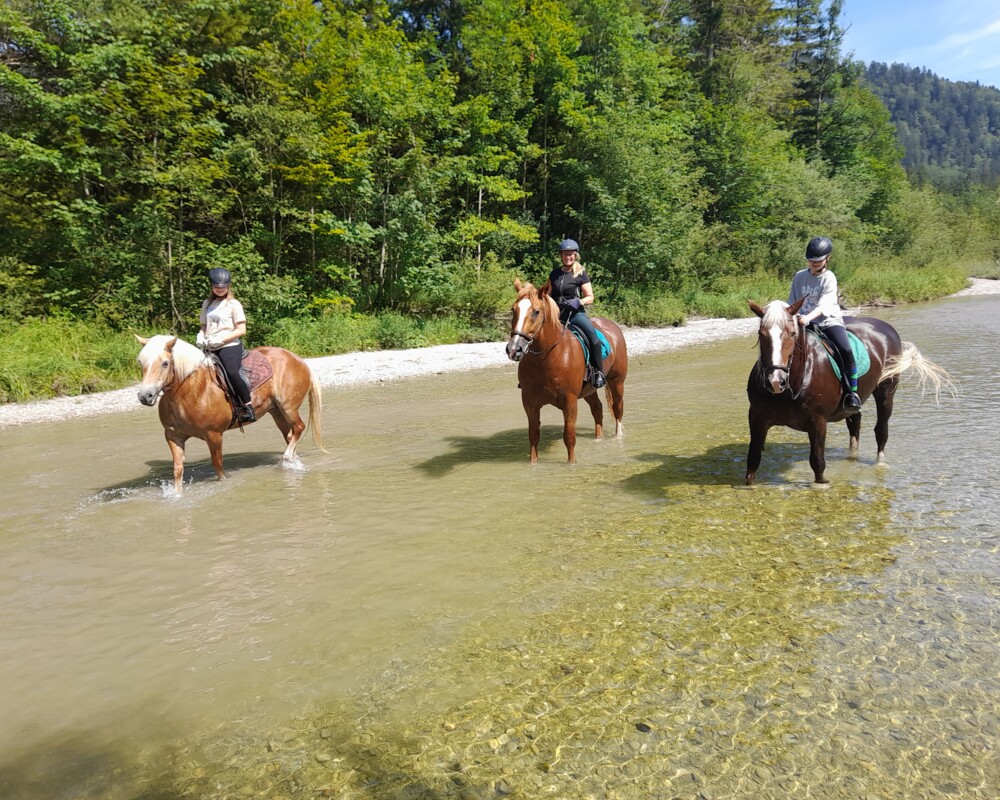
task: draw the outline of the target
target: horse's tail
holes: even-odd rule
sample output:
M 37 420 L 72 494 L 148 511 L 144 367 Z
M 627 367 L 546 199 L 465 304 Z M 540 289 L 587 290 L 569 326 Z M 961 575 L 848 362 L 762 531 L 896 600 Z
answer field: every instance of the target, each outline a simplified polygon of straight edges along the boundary
M 886 362 L 881 374 L 880 382 L 900 376 L 904 371 L 913 370 L 917 375 L 918 385 L 922 393 L 926 392 L 928 383 L 933 387 L 935 402 L 939 404 L 941 391 L 946 391 L 954 396 L 957 392 L 957 388 L 946 370 L 925 357 L 912 342 L 902 342 L 902 351 L 899 355 L 890 357 Z
M 322 442 L 322 393 L 321 388 L 312 370 L 310 368 L 309 409 L 309 425 L 311 429 L 313 441 L 321 451 L 326 452 Z

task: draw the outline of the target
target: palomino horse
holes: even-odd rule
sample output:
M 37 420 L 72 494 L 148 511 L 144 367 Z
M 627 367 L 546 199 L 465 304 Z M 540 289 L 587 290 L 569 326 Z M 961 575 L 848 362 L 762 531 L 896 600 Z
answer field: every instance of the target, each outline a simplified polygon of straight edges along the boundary
M 586 365 L 583 349 L 575 336 L 560 322 L 558 306 L 550 297 L 548 283 L 538 291 L 532 284 L 515 279 L 514 286 L 518 294 L 512 309 L 512 328 L 506 351 L 509 358 L 519 363 L 518 376 L 523 406 L 527 414 L 531 463 L 537 463 L 540 434 L 540 408 L 548 403 L 562 410 L 564 418 L 563 440 L 568 452 L 568 462 L 575 463 L 576 426 L 578 399 L 582 397 L 589 405 L 596 424 L 595 437 L 603 436 L 603 407 L 596 389 L 584 382 Z M 623 334 L 616 324 L 604 318 L 593 318 L 594 325 L 606 336 L 612 352 L 604 361 L 607 398 L 616 422 L 616 435 L 622 435 L 623 391 L 628 365 L 626 345 Z
M 186 442 L 191 436 L 207 441 L 213 466 L 219 479 L 224 479 L 222 448 L 223 433 L 234 425 L 232 408 L 223 391 L 217 383 L 213 363 L 201 350 L 175 336 L 157 335 L 148 339 L 136 337 L 143 347 L 138 357 L 142 370 L 142 382 L 137 393 L 141 404 L 152 406 L 159 400 L 159 415 L 173 460 L 173 473 L 176 493 L 181 495 Z M 322 451 L 321 432 L 321 390 L 308 365 L 292 352 L 277 347 L 262 347 L 254 350 L 265 358 L 273 370 L 272 377 L 253 392 L 252 401 L 257 417 L 269 411 L 287 443 L 282 459 L 282 463 L 294 463 L 296 447 L 306 427 L 298 412 L 307 395 L 309 399 L 309 422 L 314 442 Z
M 847 416 L 842 405 L 842 385 L 829 362 L 826 352 L 814 336 L 799 328 L 796 318 L 802 299 L 791 305 L 775 300 L 762 307 L 750 301 L 749 306 L 761 319 L 759 330 L 759 357 L 750 374 L 748 382 L 750 441 L 745 479 L 747 486 L 754 483 L 769 429 L 777 424 L 808 433 L 810 442 L 810 463 L 817 484 L 825 483 L 825 441 L 828 422 L 846 419 L 852 454 L 858 450 L 861 425 L 861 412 Z M 859 377 L 858 393 L 863 403 L 870 396 L 875 399 L 877 417 L 874 429 L 877 446 L 877 461 L 883 461 L 894 397 L 901 374 L 910 368 L 916 372 L 921 386 L 929 379 L 938 393 L 942 385 L 952 386 L 947 373 L 922 355 L 912 343 L 902 342 L 894 327 L 879 319 L 845 317 L 845 326 L 861 340 L 870 355 L 871 367 L 864 376 Z

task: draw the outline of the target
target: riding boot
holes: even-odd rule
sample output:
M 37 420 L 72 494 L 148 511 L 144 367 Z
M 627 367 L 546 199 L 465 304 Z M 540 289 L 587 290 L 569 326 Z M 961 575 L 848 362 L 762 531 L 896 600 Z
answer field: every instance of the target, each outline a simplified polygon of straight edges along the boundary
M 242 423 L 250 423 L 256 421 L 256 416 L 252 404 L 248 402 L 240 407 L 238 414 L 239 420 Z
M 599 345 L 591 354 L 591 369 L 590 382 L 593 387 L 597 389 L 604 387 L 607 384 L 603 370 L 603 360 L 601 357 L 601 349 Z

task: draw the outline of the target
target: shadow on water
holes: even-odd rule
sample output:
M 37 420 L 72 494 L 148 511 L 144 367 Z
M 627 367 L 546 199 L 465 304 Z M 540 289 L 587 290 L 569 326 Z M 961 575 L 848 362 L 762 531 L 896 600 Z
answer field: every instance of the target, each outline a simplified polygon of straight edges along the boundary
M 433 477 L 442 477 L 461 466 L 480 462 L 509 463 L 527 462 L 529 448 L 527 432 L 524 427 L 514 430 L 502 431 L 487 437 L 451 436 L 444 438 L 452 448 L 450 452 L 430 458 L 415 467 Z M 549 452 L 557 445 L 562 448 L 562 425 L 542 426 L 541 437 L 538 448 L 540 454 Z
M 743 487 L 744 482 L 747 447 L 746 443 L 732 443 L 713 447 L 695 455 L 659 454 L 646 454 L 639 456 L 636 460 L 655 464 L 649 469 L 622 480 L 619 485 L 627 491 L 653 499 L 662 498 L 666 487 L 679 486 L 722 486 Z M 768 443 L 757 483 L 765 486 L 777 481 L 788 481 L 790 472 L 808 459 L 808 443 Z M 842 457 L 836 450 L 828 450 L 828 463 Z

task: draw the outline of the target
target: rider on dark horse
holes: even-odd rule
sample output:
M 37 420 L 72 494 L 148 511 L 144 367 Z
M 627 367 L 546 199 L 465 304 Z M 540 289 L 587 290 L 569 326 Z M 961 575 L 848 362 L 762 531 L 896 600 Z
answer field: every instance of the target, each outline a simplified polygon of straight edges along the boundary
M 565 239 L 559 244 L 561 266 L 554 269 L 549 275 L 550 295 L 559 306 L 561 323 L 579 328 L 587 336 L 591 356 L 590 363 L 589 381 L 594 388 L 602 388 L 606 383 L 603 366 L 602 346 L 595 327 L 584 310 L 584 306 L 592 304 L 595 299 L 591 281 L 580 260 L 578 243 L 571 239 Z
M 828 237 L 815 237 L 809 241 L 806 251 L 808 268 L 798 271 L 793 278 L 788 303 L 792 304 L 801 298 L 805 298 L 797 318 L 799 325 L 804 326 L 811 324 L 818 328 L 833 342 L 840 352 L 845 373 L 850 387 L 843 399 L 843 406 L 849 415 L 859 412 L 862 404 L 857 393 L 858 381 L 857 366 L 839 305 L 837 279 L 827 265 L 834 246 Z

